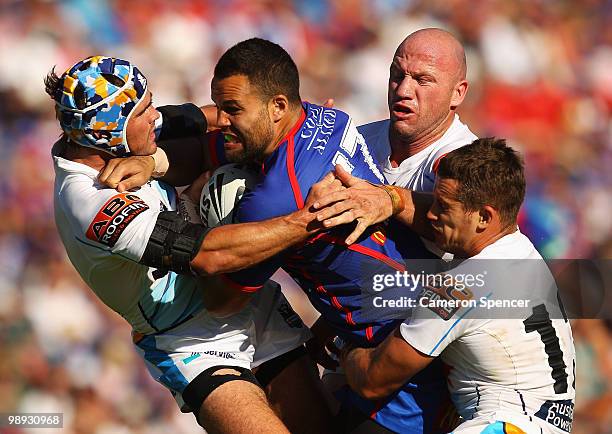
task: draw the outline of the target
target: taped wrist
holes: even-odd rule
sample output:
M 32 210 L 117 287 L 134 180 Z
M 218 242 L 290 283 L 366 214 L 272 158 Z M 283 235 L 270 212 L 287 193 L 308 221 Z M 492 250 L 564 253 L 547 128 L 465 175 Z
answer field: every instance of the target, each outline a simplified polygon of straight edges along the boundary
M 186 221 L 181 214 L 175 211 L 163 211 L 159 215 L 142 257 L 139 263 L 161 270 L 167 270 L 182 274 L 191 274 L 190 261 L 196 256 L 203 241 L 209 230 L 201 225 L 191 223 Z

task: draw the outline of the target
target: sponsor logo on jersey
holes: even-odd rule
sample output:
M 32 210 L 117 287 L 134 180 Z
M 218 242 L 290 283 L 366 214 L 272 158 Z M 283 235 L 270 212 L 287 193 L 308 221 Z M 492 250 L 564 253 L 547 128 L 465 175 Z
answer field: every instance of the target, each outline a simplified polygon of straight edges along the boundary
M 121 234 L 129 224 L 135 217 L 149 208 L 148 205 L 137 196 L 129 193 L 122 193 L 111 197 L 100 209 L 91 223 L 86 233 L 87 238 L 113 248 Z
M 567 432 L 571 432 L 573 418 L 574 404 L 573 400 L 557 400 L 556 401 L 548 400 L 542 405 L 537 413 L 535 413 L 535 416 L 560 429 Z
M 421 296 L 420 303 L 421 306 L 427 306 L 433 312 L 446 321 L 453 317 L 456 312 L 463 306 L 463 303 L 468 302 L 474 298 L 472 291 L 466 288 L 459 288 L 445 281 L 439 286 L 425 286 Z
M 373 241 L 379 245 L 383 246 L 386 240 L 386 236 L 383 228 L 377 227 L 378 231 L 377 229 L 370 237 Z
M 323 155 L 328 142 L 334 130 L 337 114 L 333 109 L 327 109 L 322 107 L 310 106 L 310 112 L 306 119 L 299 138 L 306 139 L 310 139 L 306 149 L 309 150 L 314 149 L 321 155 Z

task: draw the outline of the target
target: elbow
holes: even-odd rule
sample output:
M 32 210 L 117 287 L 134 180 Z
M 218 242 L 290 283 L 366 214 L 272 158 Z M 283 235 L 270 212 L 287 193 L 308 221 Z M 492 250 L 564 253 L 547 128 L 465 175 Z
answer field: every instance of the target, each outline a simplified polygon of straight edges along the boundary
M 368 400 L 379 400 L 384 398 L 390 395 L 394 390 L 394 389 L 388 387 L 372 385 L 373 384 L 365 384 L 355 390 L 360 396 Z
M 230 266 L 231 261 L 226 254 L 214 251 L 200 251 L 190 263 L 192 270 L 197 274 L 201 276 L 210 276 L 225 273 L 234 270 Z
M 361 381 L 351 381 L 349 376 L 349 383 L 352 389 L 360 396 L 368 400 L 378 400 L 387 397 L 400 387 L 396 387 L 394 384 L 388 383 L 387 384 L 381 383 L 374 383 L 372 377 L 368 375 L 367 377 L 361 379 Z

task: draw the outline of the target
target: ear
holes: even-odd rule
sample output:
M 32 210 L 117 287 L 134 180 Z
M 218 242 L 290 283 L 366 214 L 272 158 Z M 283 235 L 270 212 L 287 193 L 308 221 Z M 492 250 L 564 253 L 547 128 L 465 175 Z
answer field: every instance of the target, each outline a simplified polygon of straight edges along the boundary
M 274 122 L 277 122 L 283 119 L 288 112 L 289 108 L 289 101 L 285 95 L 280 94 L 272 97 L 269 104 L 269 109 L 271 117 Z
M 477 225 L 477 229 L 483 230 L 489 227 L 496 219 L 499 220 L 499 215 L 497 211 L 492 207 L 488 205 L 484 205 L 478 212 L 478 217 L 479 217 Z
M 463 101 L 466 95 L 468 88 L 468 82 L 465 80 L 461 80 L 456 84 L 452 94 L 450 103 L 451 109 L 457 108 Z

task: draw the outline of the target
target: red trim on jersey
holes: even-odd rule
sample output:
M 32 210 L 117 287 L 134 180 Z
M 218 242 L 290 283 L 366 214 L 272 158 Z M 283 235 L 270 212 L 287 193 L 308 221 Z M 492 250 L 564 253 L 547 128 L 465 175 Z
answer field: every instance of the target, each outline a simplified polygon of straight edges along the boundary
M 337 297 L 329 294 L 329 293 L 322 284 L 322 283 L 313 278 L 312 276 L 305 272 L 302 272 L 305 278 L 313 282 L 316 287 L 316 291 L 329 297 L 332 305 L 338 310 L 344 313 L 346 322 L 351 326 L 355 326 L 356 324 L 353 319 L 351 311 L 346 307 L 341 304 Z
M 217 153 L 216 142 L 220 133 L 220 129 L 209 134 L 208 146 L 209 148 L 209 155 L 213 166 L 212 169 L 215 169 L 219 167 L 219 161 Z
M 349 249 L 381 261 L 393 268 L 399 271 L 406 271 L 405 266 L 392 259 L 386 255 L 373 249 L 357 244 L 353 244 L 346 247 Z M 344 240 L 326 233 L 321 233 L 311 238 L 308 242 L 313 242 L 317 240 L 322 240 L 334 244 L 346 245 Z
M 356 244 L 348 245 L 348 249 L 352 250 L 377 259 L 395 269 L 399 271 L 406 271 L 405 266 L 392 259 L 385 255 L 377 251 L 367 247 Z
M 296 174 L 295 169 L 295 161 L 294 154 L 295 156 L 294 143 L 294 136 L 301 126 L 306 116 L 304 110 L 302 109 L 299 119 L 286 136 L 281 142 L 287 140 L 287 155 L 286 160 L 288 176 L 294 196 L 297 208 L 300 209 L 304 207 L 304 201 Z
M 366 337 L 368 341 L 371 341 L 373 338 L 373 328 L 372 326 L 368 326 L 365 331 Z
M 223 281 L 230 285 L 232 288 L 237 289 L 243 292 L 250 293 L 256 292 L 262 288 L 263 288 L 263 285 L 255 286 L 245 286 L 234 281 L 230 279 L 227 275 L 221 273 L 220 277 Z
M 434 174 L 437 174 L 439 164 L 441 159 L 445 157 L 448 153 L 444 153 L 446 154 L 443 154 L 439 157 L 437 158 L 432 167 L 432 170 Z

